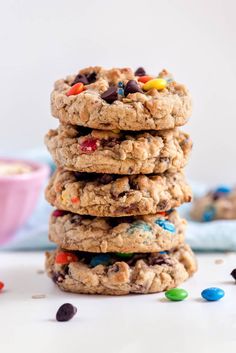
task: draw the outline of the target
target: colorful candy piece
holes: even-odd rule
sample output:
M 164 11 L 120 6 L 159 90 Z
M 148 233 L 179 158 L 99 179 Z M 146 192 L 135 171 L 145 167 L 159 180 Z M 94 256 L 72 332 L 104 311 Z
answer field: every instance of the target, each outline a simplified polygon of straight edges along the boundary
M 153 79 L 153 78 L 154 77 L 145 75 L 140 77 L 139 76 L 138 81 L 143 83 L 144 83 L 144 84 L 149 81 Z
M 143 88 L 143 90 L 147 91 L 151 89 L 163 90 L 167 85 L 167 81 L 165 79 L 159 78 L 154 79 L 150 80 L 144 84 L 142 88 Z
M 224 185 L 222 185 L 218 187 L 215 191 L 217 193 L 221 193 L 225 194 L 230 193 L 232 189 L 228 186 Z
M 204 222 L 208 222 L 213 220 L 215 216 L 216 212 L 216 211 L 214 207 L 215 206 L 209 206 L 209 208 L 208 206 L 202 216 L 202 221 Z
M 98 148 L 99 144 L 99 140 L 98 139 L 94 139 L 90 138 L 92 139 L 88 139 L 84 141 L 80 144 L 80 147 L 81 151 L 82 151 L 88 154 L 93 152 Z
M 77 308 L 71 304 L 70 303 L 66 303 L 62 305 L 61 305 L 58 310 L 56 314 L 56 320 L 60 322 L 63 322 L 71 320 L 75 315 L 77 312 Z
M 100 255 L 96 255 L 91 259 L 90 264 L 90 266 L 95 267 L 99 265 L 103 265 L 106 266 L 110 264 L 111 260 L 111 256 L 108 254 L 98 254 Z
M 230 273 L 232 277 L 236 280 L 236 268 L 234 269 L 233 269 L 231 273 Z
M 152 229 L 150 225 L 143 221 L 137 221 L 132 224 L 131 225 L 128 230 L 129 235 L 130 234 L 133 234 L 135 230 L 140 229 L 144 231 L 152 231 Z
M 78 203 L 79 202 L 79 198 L 77 197 L 72 197 L 71 200 L 72 203 Z
M 56 256 L 55 261 L 56 264 L 59 264 L 63 265 L 68 264 L 72 262 L 77 262 L 78 260 L 77 256 L 74 254 L 69 252 L 65 252 L 61 251 L 62 252 L 58 252 Z
M 158 253 L 162 255 L 168 254 L 168 252 L 166 251 L 162 251 Z
M 165 230 L 166 230 L 170 232 L 175 233 L 176 230 L 174 224 L 173 224 L 170 222 L 166 220 L 161 219 L 157 219 L 156 221 L 155 219 L 155 223 L 161 227 Z
M 221 289 L 216 287 L 213 287 L 205 289 L 201 292 L 202 299 L 203 298 L 208 301 L 217 301 L 224 297 L 225 293 L 224 290 Z
M 68 96 L 75 95 L 77 95 L 84 91 L 85 87 L 84 89 L 84 84 L 80 82 L 77 83 L 71 87 L 69 91 L 65 94 Z
M 52 216 L 58 218 L 56 217 L 61 217 L 67 213 L 68 212 L 61 210 L 57 209 L 53 211 Z
M 4 284 L 1 280 L 0 283 L 0 291 L 4 288 Z
M 165 292 L 165 297 L 171 301 L 182 301 L 188 297 L 188 292 L 186 290 L 179 288 L 174 288 Z
M 125 259 L 130 258 L 133 256 L 133 253 L 116 253 L 117 256 L 123 258 L 127 258 Z

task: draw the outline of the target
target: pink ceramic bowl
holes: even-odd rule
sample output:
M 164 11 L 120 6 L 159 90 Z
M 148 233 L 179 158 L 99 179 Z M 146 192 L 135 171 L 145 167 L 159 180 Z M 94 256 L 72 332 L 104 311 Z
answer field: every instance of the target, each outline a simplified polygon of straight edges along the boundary
M 18 229 L 24 224 L 32 213 L 36 205 L 39 195 L 39 193 L 43 183 L 49 174 L 49 167 L 45 164 L 36 163 L 22 160 L 0 158 L 0 161 L 10 163 L 22 163 L 31 167 L 33 170 L 28 173 L 11 175 L 0 175 L 0 244 L 6 242 L 14 233 Z

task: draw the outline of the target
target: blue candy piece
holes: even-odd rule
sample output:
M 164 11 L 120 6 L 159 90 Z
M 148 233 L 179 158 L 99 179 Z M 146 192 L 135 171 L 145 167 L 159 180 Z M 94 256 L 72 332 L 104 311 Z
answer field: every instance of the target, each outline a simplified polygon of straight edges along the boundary
M 137 221 L 133 223 L 128 230 L 128 233 L 132 234 L 137 228 L 142 230 L 145 231 L 152 231 L 152 230 L 151 226 L 143 221 Z
M 108 254 L 98 254 L 100 255 L 96 255 L 91 259 L 90 264 L 90 266 L 95 267 L 101 264 L 102 265 L 109 265 L 111 258 L 112 257 Z
M 118 82 L 118 87 L 120 88 L 124 88 L 124 83 L 121 81 Z
M 221 289 L 216 287 L 211 287 L 206 289 L 201 292 L 201 295 L 205 300 L 210 301 L 217 301 L 224 297 L 225 293 L 224 290 Z
M 215 208 L 213 206 L 209 206 L 209 208 L 208 206 L 202 216 L 202 221 L 204 222 L 208 222 L 213 220 L 215 216 L 216 212 Z
M 168 254 L 168 252 L 166 251 L 163 251 L 159 252 L 159 254 Z
M 155 223 L 164 229 L 170 232 L 174 233 L 176 230 L 174 225 L 170 222 L 166 220 L 161 219 L 157 219 L 156 221 L 155 219 Z
M 231 192 L 232 189 L 228 186 L 226 185 L 222 185 L 218 187 L 215 191 L 217 193 L 226 193 L 226 194 L 230 192 Z
M 118 88 L 118 95 L 124 96 L 124 89 L 122 88 Z

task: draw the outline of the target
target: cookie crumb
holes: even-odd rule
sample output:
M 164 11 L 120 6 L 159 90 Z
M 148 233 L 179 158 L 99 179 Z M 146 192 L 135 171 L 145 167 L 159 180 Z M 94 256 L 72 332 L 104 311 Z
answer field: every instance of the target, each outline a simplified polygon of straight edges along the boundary
M 32 299 L 41 299 L 46 298 L 46 295 L 44 294 L 34 294 L 36 295 L 32 295 Z
M 215 262 L 215 264 L 220 264 L 224 263 L 224 260 L 222 259 L 216 259 Z

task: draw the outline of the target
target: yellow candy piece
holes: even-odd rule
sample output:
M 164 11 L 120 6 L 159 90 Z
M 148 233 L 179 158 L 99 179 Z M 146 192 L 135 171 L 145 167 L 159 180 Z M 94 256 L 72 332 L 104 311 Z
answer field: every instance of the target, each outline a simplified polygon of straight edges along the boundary
M 142 89 L 146 91 L 147 91 L 154 88 L 158 90 L 163 90 L 167 85 L 167 81 L 165 79 L 159 78 L 154 79 L 150 80 L 143 85 Z

